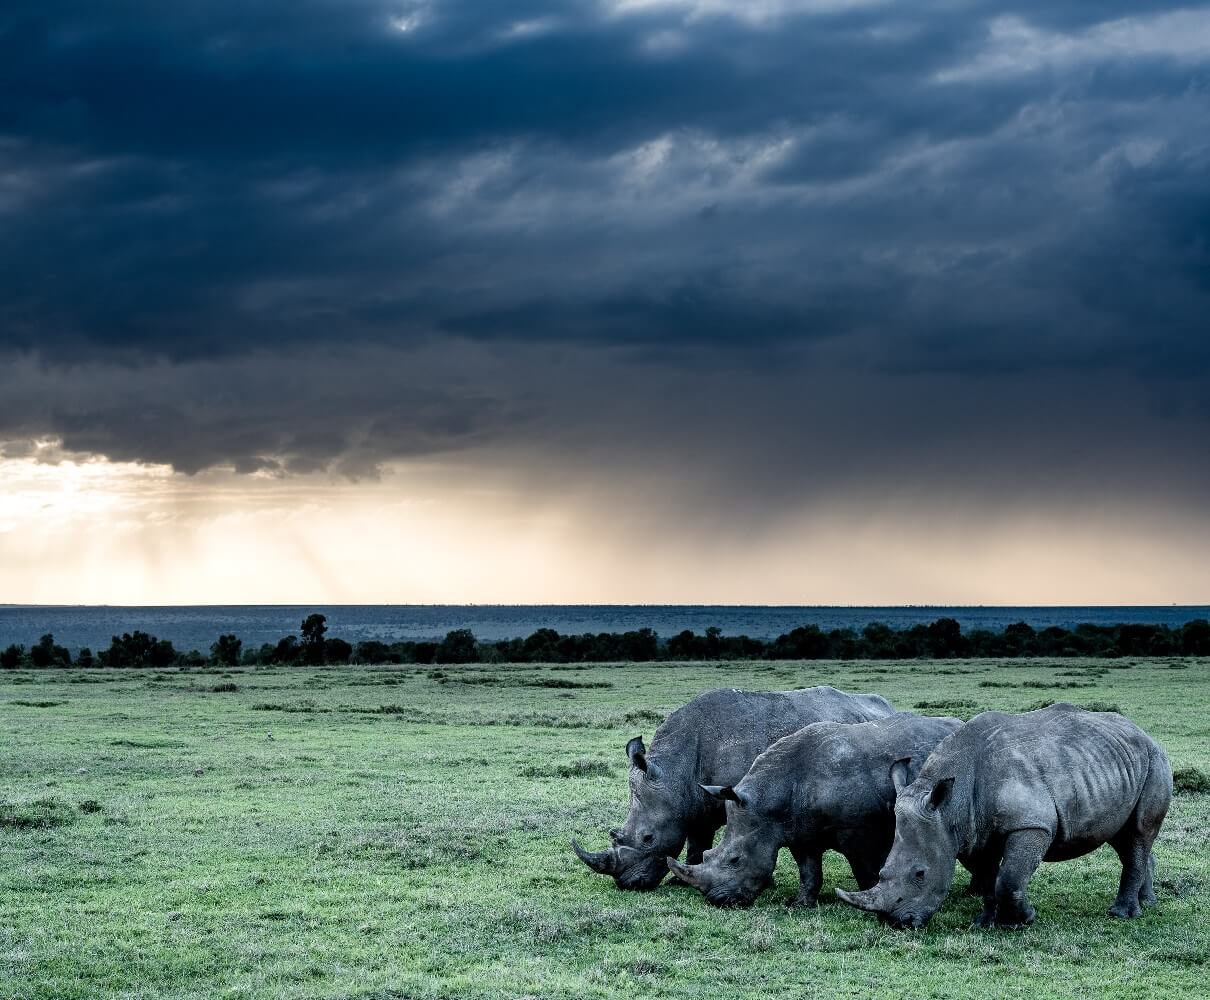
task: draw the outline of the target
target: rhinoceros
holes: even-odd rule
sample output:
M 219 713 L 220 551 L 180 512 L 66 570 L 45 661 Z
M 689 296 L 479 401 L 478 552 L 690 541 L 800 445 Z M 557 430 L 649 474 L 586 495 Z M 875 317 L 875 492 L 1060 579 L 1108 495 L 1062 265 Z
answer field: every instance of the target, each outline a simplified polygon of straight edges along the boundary
M 1040 710 L 1018 714 L 982 713 L 940 744 L 915 781 L 897 797 L 895 840 L 877 884 L 866 891 L 836 892 L 845 901 L 900 928 L 926 925 L 946 897 L 957 858 L 973 873 L 972 887 L 985 901 L 975 925 L 1015 928 L 1033 923 L 1037 913 L 1026 897 L 1026 885 L 1041 862 L 1071 860 L 1109 843 L 1124 867 L 1110 916 L 1129 919 L 1141 915 L 1142 905 L 1154 903 L 1152 846 L 1172 800 L 1171 764 L 1161 747 L 1133 723 L 1117 713 L 1088 711 L 1062 702 Z
M 727 822 L 723 840 L 705 854 L 701 865 L 684 864 L 668 857 L 667 866 L 682 879 L 700 890 L 709 902 L 722 906 L 750 906 L 771 881 L 779 850 L 788 846 L 799 867 L 800 888 L 794 905 L 815 906 L 822 881 L 822 853 L 832 848 L 846 857 L 861 888 L 872 887 L 890 848 L 894 830 L 894 803 L 897 789 L 912 781 L 938 743 L 962 725 L 958 719 L 899 714 L 855 725 L 819 721 L 779 740 L 758 756 L 744 778 L 735 786 L 706 786 L 707 793 L 727 801 Z
M 610 831 L 612 845 L 607 851 L 587 852 L 573 839 L 572 849 L 593 871 L 612 876 L 620 889 L 653 890 L 668 873 L 666 857 L 678 855 L 688 840 L 687 862 L 697 864 L 727 817 L 723 803 L 703 790 L 701 784 L 737 784 L 759 754 L 780 738 L 817 721 L 862 722 L 891 715 L 895 710 L 883 697 L 873 694 L 848 694 L 826 686 L 784 692 L 746 692 L 727 688 L 706 692 L 671 714 L 658 729 L 648 751 L 641 737 L 632 738 L 625 748 L 630 761 L 630 806 L 624 827 Z

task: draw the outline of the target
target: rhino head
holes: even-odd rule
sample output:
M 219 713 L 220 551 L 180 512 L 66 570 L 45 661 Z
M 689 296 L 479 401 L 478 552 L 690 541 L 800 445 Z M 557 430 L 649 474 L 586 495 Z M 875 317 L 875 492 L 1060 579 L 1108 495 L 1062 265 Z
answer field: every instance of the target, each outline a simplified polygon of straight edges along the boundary
M 934 781 L 922 777 L 907 787 L 903 762 L 896 762 L 891 771 L 897 794 L 895 809 L 896 823 L 893 846 L 879 874 L 879 882 L 869 890 L 850 892 L 837 888 L 839 899 L 857 908 L 877 914 L 882 921 L 898 929 L 924 927 L 940 907 L 952 882 L 957 856 L 956 837 L 946 817 L 945 806 L 952 793 L 954 780 L 951 776 Z
M 749 907 L 771 882 L 779 849 L 786 840 L 784 825 L 787 816 L 772 803 L 757 800 L 740 782 L 740 786 L 699 786 L 706 794 L 727 802 L 727 822 L 723 840 L 704 854 L 702 862 L 696 865 L 683 864 L 672 857 L 665 858 L 668 868 L 686 882 L 699 890 L 711 904 L 723 907 Z
M 612 877 L 620 889 L 647 890 L 656 888 L 667 874 L 666 856 L 679 854 L 686 839 L 686 816 L 690 803 L 685 801 L 685 789 L 675 775 L 648 758 L 642 737 L 635 737 L 627 743 L 626 752 L 630 762 L 630 808 L 623 828 L 610 830 L 611 848 L 597 852 L 586 851 L 573 839 L 572 846 L 578 857 L 593 871 Z

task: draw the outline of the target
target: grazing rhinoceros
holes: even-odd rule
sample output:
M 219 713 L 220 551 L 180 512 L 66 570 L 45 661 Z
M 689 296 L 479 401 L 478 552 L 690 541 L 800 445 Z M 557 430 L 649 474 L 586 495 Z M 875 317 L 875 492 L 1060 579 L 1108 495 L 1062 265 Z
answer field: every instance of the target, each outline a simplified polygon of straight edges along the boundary
M 899 714 L 859 724 L 817 722 L 781 739 L 757 757 L 749 771 L 736 786 L 706 786 L 706 792 L 728 801 L 726 833 L 719 845 L 706 852 L 700 865 L 684 864 L 668 857 L 668 867 L 685 881 L 699 889 L 712 904 L 723 906 L 749 906 L 771 881 L 780 848 L 788 846 L 799 867 L 801 883 L 795 905 L 816 906 L 822 878 L 823 851 L 833 849 L 846 857 L 861 888 L 873 887 L 893 841 L 895 792 L 910 782 L 939 743 L 963 724 L 956 719 Z
M 923 927 L 940 906 L 950 885 L 956 858 L 973 872 L 973 886 L 986 904 L 975 924 L 1016 928 L 1033 922 L 1036 912 L 1026 898 L 1026 884 L 1041 862 L 1077 858 L 1108 842 L 1124 865 L 1119 890 L 1109 915 L 1125 918 L 1140 916 L 1142 904 L 1154 903 L 1152 846 L 1169 807 L 1172 793 L 1171 768 L 1164 751 L 1132 722 L 1113 712 L 1090 712 L 1068 704 L 1058 704 L 1023 714 L 983 713 L 945 740 L 927 760 L 916 781 L 896 799 L 896 840 L 874 888 L 837 894 L 849 904 L 876 913 L 896 927 Z
M 862 722 L 894 714 L 894 709 L 884 698 L 873 694 L 848 694 L 826 686 L 783 692 L 747 692 L 725 688 L 704 693 L 670 715 L 657 730 L 649 751 L 640 736 L 630 740 L 625 749 L 630 760 L 630 807 L 624 827 L 609 831 L 613 846 L 602 852 L 586 852 L 573 840 L 574 852 L 594 871 L 612 876 L 620 889 L 654 889 L 668 872 L 666 857 L 678 855 L 688 838 L 687 861 L 698 864 L 726 817 L 723 803 L 703 790 L 701 784 L 738 784 L 758 754 L 779 739 L 817 721 Z

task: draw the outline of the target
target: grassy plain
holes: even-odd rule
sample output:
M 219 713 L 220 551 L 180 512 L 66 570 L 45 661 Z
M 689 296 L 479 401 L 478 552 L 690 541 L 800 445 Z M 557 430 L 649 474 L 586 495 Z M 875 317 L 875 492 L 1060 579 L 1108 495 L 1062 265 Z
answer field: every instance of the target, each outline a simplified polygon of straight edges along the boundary
M 600 847 L 627 807 L 623 743 L 638 732 L 649 738 L 663 714 L 712 686 L 781 689 L 819 683 L 886 694 L 899 708 L 968 716 L 985 707 L 1019 711 L 1046 699 L 1115 703 L 1164 744 L 1176 765 L 1210 770 L 1210 660 L 1161 659 L 1116 661 L 954 661 L 339 668 L 264 668 L 222 671 L 43 671 L 0 674 L 0 997 L 494 998 L 727 997 L 1205 997 L 1210 933 L 1210 794 L 1179 795 L 1156 848 L 1159 905 L 1136 922 L 1113 922 L 1106 915 L 1120 868 L 1107 847 L 1079 861 L 1043 867 L 1031 886 L 1039 922 L 1021 933 L 968 929 L 977 904 L 962 894 L 962 872 L 945 907 L 925 931 L 893 932 L 835 900 L 829 888 L 854 884 L 842 858 L 828 856 L 823 904 L 815 911 L 789 910 L 797 875 L 785 851 L 775 885 L 751 911 L 714 911 L 691 889 L 663 887 L 651 894 L 622 893 L 573 858 L 569 838 Z

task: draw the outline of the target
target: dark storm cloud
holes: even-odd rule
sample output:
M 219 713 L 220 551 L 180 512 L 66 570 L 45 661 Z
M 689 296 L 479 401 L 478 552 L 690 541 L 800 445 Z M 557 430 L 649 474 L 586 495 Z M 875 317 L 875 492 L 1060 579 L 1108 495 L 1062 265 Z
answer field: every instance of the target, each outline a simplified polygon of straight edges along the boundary
M 890 418 L 912 454 L 969 432 L 999 443 L 1023 432 L 1009 391 L 960 391 L 962 412 L 902 404 L 929 380 L 1066 379 L 1061 419 L 1082 429 L 1070 443 L 1092 455 L 1147 454 L 1163 436 L 1196 439 L 1208 417 L 1210 284 L 1209 9 L 1140 2 L 899 3 L 695 2 L 302 2 L 171 4 L 114 0 L 108 3 L 6 3 L 0 27 L 0 440 L 55 435 L 71 448 L 198 469 L 212 464 L 363 473 L 384 459 L 481 445 L 588 438 L 611 398 L 628 404 L 607 417 L 636 454 L 693 450 L 676 421 L 692 420 L 721 465 L 755 464 L 771 482 L 779 454 L 818 460 L 882 454 Z M 833 402 L 828 453 L 805 446 L 797 397 L 825 391 Z M 1126 423 L 1112 442 L 1096 433 L 1108 393 L 1127 384 L 1152 418 Z M 719 426 L 679 401 L 709 383 L 729 418 Z

